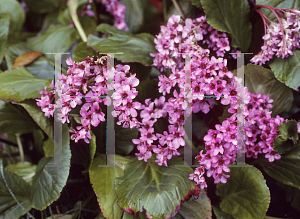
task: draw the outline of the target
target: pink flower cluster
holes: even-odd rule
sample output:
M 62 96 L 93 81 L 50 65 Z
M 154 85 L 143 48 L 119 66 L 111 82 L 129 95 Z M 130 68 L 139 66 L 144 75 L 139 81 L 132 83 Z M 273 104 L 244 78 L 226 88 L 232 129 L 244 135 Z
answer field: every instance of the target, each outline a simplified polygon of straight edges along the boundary
M 208 186 L 203 175 L 206 168 L 207 172 L 207 176 L 209 177 L 213 176 L 216 184 L 220 182 L 226 183 L 229 176 L 224 174 L 227 172 L 231 172 L 227 165 L 235 163 L 236 159 L 237 148 L 239 157 L 241 154 L 241 146 L 238 142 L 237 137 L 238 127 L 237 118 L 240 107 L 237 100 L 239 99 L 237 95 L 237 98 L 231 98 L 231 105 L 227 112 L 232 113 L 231 117 L 223 121 L 222 125 L 218 124 L 215 126 L 217 130 L 209 130 L 207 135 L 204 137 L 206 154 L 203 154 L 203 150 L 196 157 L 199 163 L 200 167 L 196 168 L 195 172 L 190 175 L 190 179 L 194 180 L 202 189 Z M 280 123 L 288 120 L 277 115 L 275 119 L 271 117 L 272 100 L 266 95 L 256 94 L 249 93 L 245 87 L 245 96 L 250 97 L 245 100 L 245 108 L 243 113 L 245 121 L 243 135 L 245 135 L 245 148 L 244 148 L 247 157 L 252 157 L 257 159 L 258 153 L 265 153 L 265 157 L 271 162 L 282 157 L 273 150 L 273 143 L 278 136 Z
M 202 42 L 204 45 L 207 44 L 209 48 L 216 52 L 218 57 L 224 57 L 224 54 L 230 50 L 229 40 L 224 32 L 220 32 L 209 25 L 206 21 L 206 16 L 202 16 L 193 20 L 188 18 L 184 22 L 179 15 L 174 15 L 170 17 L 166 26 L 161 26 L 161 33 L 157 35 L 154 40 L 158 53 L 152 53 L 151 56 L 154 57 L 153 65 L 158 67 L 162 72 L 168 68 L 172 68 L 172 66 L 176 65 L 181 69 L 184 65 L 185 54 L 190 54 L 189 52 L 194 50 L 198 51 L 198 42 Z
M 261 48 L 261 51 L 250 60 L 252 62 L 260 65 L 265 64 L 265 62 L 270 60 L 275 56 L 285 58 L 293 54 L 292 50 L 294 50 L 300 47 L 300 11 L 295 9 L 279 8 L 275 8 L 268 6 L 262 5 L 258 5 L 254 8 L 261 16 L 263 20 L 265 28 L 265 35 L 263 36 L 264 44 Z M 263 13 L 257 9 L 262 7 L 267 8 L 271 10 L 275 15 L 278 22 L 274 22 L 269 20 Z
M 75 130 L 70 130 L 73 134 L 70 138 L 76 142 L 81 139 L 83 139 L 88 143 L 91 138 L 90 129 L 91 129 L 91 125 L 95 127 L 99 125 L 99 123 L 105 121 L 105 115 L 101 109 L 101 105 L 111 105 L 111 98 L 107 96 L 107 92 L 111 90 L 115 90 L 113 96 L 114 102 L 113 102 L 115 110 L 112 112 L 113 116 L 119 116 L 119 124 L 124 123 L 123 126 L 126 127 L 130 126 L 132 128 L 139 125 L 136 119 L 137 113 L 135 109 L 139 108 L 140 104 L 132 100 L 138 95 L 135 87 L 139 84 L 139 80 L 134 76 L 136 75 L 129 72 L 130 67 L 127 65 L 117 65 L 114 70 L 113 66 L 110 74 L 107 65 L 107 57 L 105 56 L 99 58 L 96 56 L 91 57 L 93 58 L 88 57 L 82 62 L 76 63 L 70 58 L 67 59 L 67 64 L 70 66 L 66 75 L 62 74 L 59 77 L 58 83 L 56 87 L 56 94 L 60 97 L 56 104 L 53 104 L 54 96 L 54 91 L 53 80 L 50 86 L 51 88 L 51 92 L 47 92 L 45 86 L 45 91 L 40 91 L 41 95 L 41 99 L 37 99 L 37 105 L 41 107 L 43 111 L 48 118 L 53 115 L 55 108 L 62 108 L 59 117 L 63 123 L 70 123 L 68 116 L 72 109 L 78 105 L 82 105 L 80 110 L 81 122 L 81 126 L 77 126 Z M 108 83 L 108 81 L 113 79 L 115 79 L 113 84 Z
M 114 26 L 118 29 L 128 31 L 129 29 L 126 23 L 125 22 L 126 6 L 122 4 L 117 0 L 97 0 L 100 2 L 106 7 L 106 11 L 111 13 L 114 17 L 115 19 Z

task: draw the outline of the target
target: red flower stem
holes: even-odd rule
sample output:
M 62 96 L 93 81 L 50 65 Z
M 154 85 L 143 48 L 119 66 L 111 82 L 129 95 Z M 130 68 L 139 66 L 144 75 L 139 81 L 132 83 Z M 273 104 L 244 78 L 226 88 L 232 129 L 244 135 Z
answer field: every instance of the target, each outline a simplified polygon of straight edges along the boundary
M 265 5 L 257 5 L 253 8 L 258 12 L 258 8 L 266 8 L 272 11 L 273 13 L 276 17 L 279 22 L 283 36 L 282 41 L 283 39 L 283 44 L 285 47 L 285 33 L 283 27 L 283 25 L 280 19 L 280 18 L 274 9 L 274 7 L 272 7 Z M 280 9 L 284 9 L 282 8 L 277 8 Z

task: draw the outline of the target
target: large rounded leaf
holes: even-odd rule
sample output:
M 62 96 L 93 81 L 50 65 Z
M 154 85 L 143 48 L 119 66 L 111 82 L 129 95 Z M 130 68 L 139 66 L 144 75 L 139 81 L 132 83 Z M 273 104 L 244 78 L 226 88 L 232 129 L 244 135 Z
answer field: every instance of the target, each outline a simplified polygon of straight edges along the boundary
M 99 165 L 106 165 L 106 159 L 98 156 L 93 161 L 92 165 L 89 170 L 90 180 L 93 186 L 93 188 L 98 198 L 98 200 L 101 210 L 106 218 L 109 219 L 121 218 L 123 211 L 117 204 L 117 196 L 115 191 L 114 184 L 116 177 L 120 177 L 124 175 L 124 168 L 120 167 L 99 167 Z M 115 161 L 116 165 L 124 165 L 130 162 L 132 160 L 129 158 L 116 155 L 115 154 Z M 109 161 L 111 159 L 107 159 Z
M 288 57 L 284 59 L 280 58 L 276 58 L 269 64 L 276 77 L 279 81 L 283 83 L 287 86 L 295 90 L 299 91 L 300 81 L 300 51 L 296 50 L 297 51 L 293 51 L 293 55 Z
M 32 182 L 32 187 L 31 191 L 32 195 L 32 206 L 38 210 L 42 210 L 46 208 L 50 204 L 54 201 L 58 199 L 62 190 L 66 183 L 69 174 L 71 154 L 70 147 L 70 140 L 68 128 L 67 124 L 62 124 L 62 141 L 61 150 L 56 149 L 52 158 L 42 158 L 39 162 L 36 169 L 35 175 Z M 58 161 L 63 161 L 60 163 L 56 162 Z
M 28 39 L 28 47 L 33 50 L 42 52 L 46 54 L 46 53 L 63 52 L 67 52 L 68 50 L 74 42 L 77 35 L 76 29 L 73 28 L 69 26 L 57 25 L 51 25 L 47 30 L 40 35 L 37 36 L 32 38 Z
M 24 0 L 25 4 L 26 2 L 27 9 L 28 7 L 30 11 L 36 13 L 48 13 L 59 7 L 61 1 L 59 0 L 37 0 L 39 1 L 31 0 Z
M 43 56 L 41 56 L 32 63 L 26 66 L 26 69 L 39 78 L 44 79 L 49 78 L 53 78 L 54 76 L 54 70 L 53 65 L 54 67 L 54 62 L 50 61 L 50 60 Z M 23 43 L 17 43 L 10 46 L 9 46 L 5 52 L 5 55 L 6 63 L 9 69 L 11 69 L 16 58 L 25 53 L 32 52 L 28 47 L 27 49 L 26 43 L 21 42 Z
M 10 16 L 11 15 L 7 13 L 4 13 L 0 14 L 0 62 L 2 62 L 3 57 L 5 49 L 7 45 L 7 41 L 9 30 Z
M 266 94 L 270 96 L 270 98 L 274 100 L 273 105 L 272 112 L 272 116 L 278 115 L 280 113 L 284 111 L 289 111 L 292 105 L 293 101 L 293 94 L 291 89 L 277 80 L 272 72 L 264 67 L 252 64 L 248 64 L 245 68 L 245 86 L 248 87 L 248 91 L 252 93 L 257 93 Z
M 18 32 L 21 31 L 23 24 L 25 20 L 25 11 L 17 0 L 0 0 L 0 13 L 9 13 L 11 17 L 9 27 L 9 31 L 10 33 L 14 32 Z
M 23 178 L 26 182 L 30 184 L 32 183 L 32 179 L 35 174 L 36 166 L 37 165 L 32 165 L 31 163 L 27 162 L 20 162 L 16 164 L 11 164 L 5 167 L 8 170 L 14 173 Z
M 16 106 L 8 102 L 2 101 L 0 101 L 0 134 L 6 133 L 15 134 L 22 134 L 29 133 L 38 128 L 38 127 L 27 112 L 19 106 Z
M 34 100 L 26 100 L 19 103 L 17 104 L 20 105 L 28 112 L 28 113 L 41 129 L 47 134 L 50 139 L 54 140 L 54 122 L 53 118 L 49 118 L 45 117 L 44 113 L 39 106 L 36 105 L 36 101 Z
M 218 30 L 227 32 L 231 34 L 232 38 L 232 46 L 240 48 L 245 53 L 248 49 L 250 44 L 251 38 L 251 27 L 252 29 L 251 23 L 249 19 L 250 8 L 247 0 L 230 0 L 232 1 L 224 0 L 201 0 L 202 6 L 203 7 L 207 17 L 207 22 L 213 27 Z
M 270 193 L 265 180 L 262 174 L 259 170 L 254 167 L 248 166 L 250 167 L 231 167 L 228 180 L 225 184 L 221 183 L 217 184 L 216 194 L 221 197 L 221 201 L 220 206 L 221 210 L 232 215 L 236 218 L 259 219 L 263 219 L 269 206 L 270 200 Z
M 9 219 L 18 218 L 25 213 L 31 209 L 30 192 L 30 185 L 19 176 L 12 172 L 4 168 L 3 167 L 2 160 L 0 160 L 0 219 Z
M 183 163 L 181 158 L 175 157 L 168 161 L 168 167 L 158 165 L 155 161 L 155 156 L 154 156 L 146 162 L 137 160 L 137 158 L 132 162 L 126 165 L 124 176 L 116 179 L 115 184 L 116 192 L 118 199 L 118 205 L 127 212 L 132 212 L 134 213 L 146 211 L 148 218 L 162 219 L 171 217 L 175 215 L 183 201 L 188 198 L 192 191 L 196 189 L 195 183 L 189 180 L 189 176 L 193 171 L 191 167 L 187 166 L 182 167 Z
M 282 154 L 280 159 L 273 162 L 268 162 L 268 160 L 264 158 L 254 161 L 252 164 L 257 163 L 264 168 L 262 169 L 270 176 L 278 181 L 290 186 L 300 189 L 300 148 L 299 146 L 289 151 L 284 154 Z
M 38 90 L 44 90 L 45 86 L 49 84 L 52 81 L 49 79 L 40 79 L 35 76 L 31 73 L 24 67 L 19 67 L 12 70 L 8 70 L 0 74 L 0 99 L 5 100 L 9 100 L 19 102 L 26 99 L 33 98 L 40 98 L 41 96 Z
M 153 36 L 147 33 L 143 33 L 134 35 L 125 31 L 119 30 L 114 27 L 107 24 L 102 24 L 97 27 L 96 30 L 113 35 L 107 38 L 100 38 L 91 34 L 88 38 L 87 45 L 102 53 L 124 53 L 122 54 L 115 54 L 116 58 L 124 62 L 139 62 L 143 64 L 148 66 L 153 63 L 153 59 L 150 55 L 150 53 L 156 53 Z
M 200 190 L 200 192 L 198 196 L 198 199 L 195 200 L 193 197 L 189 200 L 183 203 L 178 212 L 183 218 L 194 219 L 205 218 L 212 218 L 212 208 L 210 200 L 207 196 L 206 191 L 204 190 Z

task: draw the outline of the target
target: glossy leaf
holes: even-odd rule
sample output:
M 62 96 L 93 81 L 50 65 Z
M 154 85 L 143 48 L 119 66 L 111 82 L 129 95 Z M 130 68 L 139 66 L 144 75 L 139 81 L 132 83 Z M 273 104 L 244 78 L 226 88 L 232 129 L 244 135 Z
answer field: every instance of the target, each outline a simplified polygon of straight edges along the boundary
M 263 170 L 270 176 L 278 181 L 290 186 L 300 189 L 300 146 L 299 146 L 292 149 L 284 154 L 282 154 L 280 159 L 273 162 L 268 162 L 268 160 L 264 158 L 261 158 L 253 162 L 253 164 L 256 163 L 263 167 Z
M 11 14 L 5 13 L 1 13 L 0 16 L 0 62 L 2 62 L 3 57 L 5 49 L 7 46 L 7 40 L 9 31 L 10 15 Z
M 44 54 L 40 52 L 31 51 L 33 52 L 28 52 L 21 55 L 16 58 L 13 64 L 12 69 L 20 66 L 24 66 L 29 64 L 31 63 L 38 58 Z
M 39 57 L 35 61 L 30 64 L 26 66 L 26 69 L 39 78 L 44 79 L 49 78 L 53 78 L 54 76 L 54 62 L 51 61 L 47 58 L 43 56 Z M 28 47 L 27 49 L 26 43 L 17 43 L 8 47 L 5 53 L 5 57 L 8 68 L 11 69 L 13 65 L 14 60 L 19 56 L 23 54 L 28 52 L 32 52 Z
M 0 160 L 0 217 L 2 219 L 7 219 L 18 218 L 24 214 L 31 209 L 30 190 L 30 185 L 19 176 L 8 170 L 3 167 L 2 160 Z M 15 200 L 12 195 L 12 193 L 15 197 Z
M 35 174 L 36 166 L 37 165 L 32 165 L 31 163 L 27 162 L 20 162 L 16 164 L 11 164 L 5 167 L 8 170 L 14 173 L 23 178 L 26 182 L 30 184 L 32 183 L 32 179 Z
M 276 58 L 269 64 L 276 78 L 287 86 L 297 91 L 299 91 L 300 81 L 300 51 L 296 50 L 294 52 L 293 50 L 293 55 L 288 57 L 284 59 L 280 58 Z
M 45 157 L 53 157 L 54 151 L 54 141 L 52 139 L 48 138 L 45 142 L 44 140 L 43 149 Z
M 229 214 L 224 212 L 220 209 L 214 206 L 212 206 L 212 207 L 217 218 L 218 219 L 236 219 L 231 215 Z
M 230 33 L 232 38 L 232 46 L 240 48 L 242 52 L 246 52 L 248 50 L 251 40 L 251 31 L 252 27 L 249 18 L 250 8 L 247 0 L 234 0 L 230 1 L 226 0 L 213 0 L 215 1 L 207 0 L 201 0 L 202 6 L 204 9 L 206 15 L 207 21 L 211 26 L 220 31 L 224 31 Z
M 236 218 L 263 219 L 269 206 L 270 200 L 270 192 L 266 184 L 266 182 L 262 174 L 259 170 L 254 167 L 230 167 L 230 176 L 225 184 L 221 183 L 217 184 L 216 194 L 221 197 L 221 201 L 220 206 L 221 210 L 227 213 L 232 215 Z
M 256 0 L 256 5 L 266 5 L 278 8 L 282 8 L 299 9 L 300 7 L 300 1 L 298 0 L 261 0 Z M 258 9 L 261 10 L 267 17 L 273 21 L 278 22 L 278 21 L 275 15 L 269 9 L 263 8 Z
M 0 133 L 22 134 L 29 133 L 38 128 L 36 124 L 28 114 L 25 110 L 8 102 L 2 101 L 0 101 Z
M 115 149 L 117 154 L 127 155 L 133 150 L 135 146 L 132 141 L 132 139 L 134 139 L 138 138 L 138 129 L 136 128 L 131 129 L 129 128 L 124 128 L 120 125 L 115 125 Z
M 41 14 L 48 13 L 58 8 L 60 4 L 60 0 L 41 0 L 37 1 L 33 0 L 24 0 L 25 4 L 26 2 L 26 7 L 32 12 Z
M 281 123 L 280 127 L 279 128 L 279 137 L 274 141 L 273 145 L 274 149 L 277 153 L 282 154 L 292 149 L 298 141 L 297 122 L 293 120 L 291 121 Z
M 202 9 L 201 1 L 199 0 L 187 0 L 189 1 L 195 6 L 199 8 L 200 9 Z
M 149 53 L 155 53 L 156 51 L 154 43 L 154 39 L 152 35 L 145 33 L 134 35 L 125 31 L 119 30 L 114 27 L 107 24 L 102 24 L 97 27 L 97 31 L 107 33 L 113 35 L 107 38 L 100 38 L 91 34 L 88 38 L 87 45 L 102 53 L 124 53 L 122 54 L 115 54 L 114 56 L 118 59 L 124 62 L 139 62 L 143 64 L 148 66 L 152 64 L 153 60 Z
M 52 53 L 57 52 L 67 52 L 68 50 L 74 42 L 77 34 L 76 29 L 69 26 L 57 25 L 51 25 L 47 30 L 40 35 L 37 36 L 32 38 L 28 39 L 28 47 L 33 50 L 43 52 L 44 54 L 52 52 Z
M 21 31 L 23 24 L 25 20 L 25 12 L 20 4 L 17 0 L 0 0 L 0 13 L 9 13 L 10 15 L 10 17 L 9 32 L 12 33 Z
M 48 79 L 40 79 L 35 76 L 31 73 L 24 67 L 19 67 L 12 70 L 8 70 L 0 74 L 0 99 L 14 101 L 19 102 L 26 99 L 33 98 L 40 98 L 39 90 L 44 90 L 45 86 L 52 82 Z
M 207 195 L 205 190 L 200 190 L 200 192 L 198 197 L 199 198 L 195 200 L 193 197 L 189 200 L 183 203 L 178 212 L 183 218 L 193 219 L 204 218 L 212 218 L 212 209 L 210 200 Z
M 276 182 L 276 184 L 280 187 L 285 190 L 286 196 L 285 196 L 287 201 L 290 202 L 291 206 L 299 211 L 300 211 L 300 189 L 298 189 L 294 187 L 288 186 L 279 182 Z
M 249 64 L 245 68 L 245 86 L 248 87 L 248 91 L 252 93 L 259 93 L 268 95 L 275 101 L 271 104 L 273 105 L 272 112 L 272 117 L 280 113 L 285 111 L 289 111 L 292 105 L 293 101 L 293 95 L 292 90 L 277 80 L 274 75 L 271 71 L 261 66 Z
M 92 48 L 88 49 L 86 43 L 82 42 L 78 43 L 80 44 L 77 44 L 72 55 L 72 60 L 76 62 L 79 62 L 84 61 L 84 60 L 87 56 L 92 57 L 94 55 L 99 55 L 91 49 Z
M 70 163 L 71 156 L 70 145 L 70 140 L 68 128 L 67 124 L 62 124 L 62 144 L 61 151 L 56 149 L 52 158 L 42 158 L 39 162 L 36 169 L 35 175 L 32 182 L 32 187 L 31 191 L 32 195 L 32 207 L 33 207 L 39 210 L 44 210 L 50 204 L 58 199 L 63 188 L 66 184 L 67 179 L 69 175 Z
M 136 33 L 141 28 L 144 23 L 145 17 L 148 15 L 144 14 L 146 8 L 149 4 L 148 0 L 121 0 L 120 3 L 124 5 L 125 5 L 126 9 L 125 20 L 126 23 L 129 28 L 129 31 L 132 33 Z
M 168 218 L 176 214 L 180 205 L 191 193 L 195 188 L 195 183 L 188 179 L 193 170 L 189 166 L 185 167 L 179 167 L 175 165 L 184 165 L 180 157 L 174 157 L 168 161 L 168 167 L 158 165 L 155 161 L 155 156 L 154 156 L 146 162 L 137 160 L 137 158 L 132 162 L 126 165 L 124 176 L 116 178 L 115 185 L 116 192 L 118 199 L 118 205 L 123 209 L 134 213 L 146 211 L 147 217 L 159 219 Z
M 101 210 L 105 217 L 110 219 L 117 218 L 121 218 L 123 211 L 117 204 L 117 196 L 115 191 L 114 184 L 116 177 L 122 177 L 124 174 L 124 167 L 98 167 L 98 165 L 106 165 L 106 156 L 101 157 L 99 156 L 94 159 L 89 171 L 90 179 L 94 190 L 98 198 L 98 200 Z M 130 158 L 119 156 L 121 155 L 115 155 L 115 161 L 116 165 L 124 165 L 130 162 L 131 160 Z M 110 161 L 110 159 L 107 160 Z
M 36 105 L 36 101 L 34 100 L 26 100 L 19 103 L 18 104 L 22 106 L 28 113 L 40 128 L 47 134 L 50 139 L 54 140 L 54 119 L 50 117 L 50 118 L 45 117 L 45 115 L 44 113 L 39 106 Z

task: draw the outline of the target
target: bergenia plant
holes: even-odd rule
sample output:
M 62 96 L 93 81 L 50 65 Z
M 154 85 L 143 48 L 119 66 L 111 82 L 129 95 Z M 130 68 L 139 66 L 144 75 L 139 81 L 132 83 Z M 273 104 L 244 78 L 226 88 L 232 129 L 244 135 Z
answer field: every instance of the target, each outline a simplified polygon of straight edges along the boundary
M 300 93 L 299 52 L 300 32 L 300 3 L 287 1 L 241 0 L 199 0 L 139 0 L 72 0 L 34 3 L 30 1 L 0 0 L 0 126 L 0 204 L 0 218 L 63 218 L 150 219 L 235 218 L 239 219 L 298 218 L 300 214 Z M 34 16 L 39 17 L 33 24 Z

